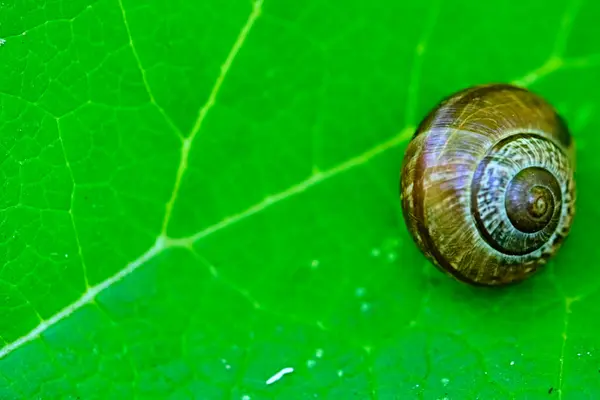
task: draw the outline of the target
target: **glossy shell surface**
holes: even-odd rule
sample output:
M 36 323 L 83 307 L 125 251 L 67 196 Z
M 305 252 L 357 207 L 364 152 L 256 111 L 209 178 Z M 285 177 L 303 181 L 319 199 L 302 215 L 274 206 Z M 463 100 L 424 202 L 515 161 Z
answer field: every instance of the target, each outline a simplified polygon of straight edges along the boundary
M 401 200 L 404 217 L 411 235 L 426 257 L 442 270 L 460 280 L 474 285 L 499 286 L 521 281 L 535 272 L 553 256 L 568 234 L 575 210 L 574 143 L 565 122 L 548 102 L 526 89 L 504 84 L 493 84 L 469 88 L 446 98 L 422 121 L 407 148 L 401 170 Z

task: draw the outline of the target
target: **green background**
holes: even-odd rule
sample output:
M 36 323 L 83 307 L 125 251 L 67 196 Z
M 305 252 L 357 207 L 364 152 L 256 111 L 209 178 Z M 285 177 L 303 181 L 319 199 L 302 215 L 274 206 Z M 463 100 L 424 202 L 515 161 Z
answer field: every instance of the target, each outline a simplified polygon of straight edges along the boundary
M 372 1 L 206 0 L 17 0 L 0 2 L 0 133 L 0 398 L 5 399 L 306 399 L 310 398 L 409 399 L 599 398 L 600 394 L 600 295 L 597 197 L 600 96 L 600 7 L 596 1 Z M 499 290 L 475 289 L 449 279 L 427 263 L 406 232 L 399 204 L 399 169 L 407 142 L 420 118 L 444 96 L 472 84 L 514 81 L 542 94 L 565 115 L 577 144 L 578 203 L 572 234 L 550 266 L 521 285 Z M 295 370 L 270 385 L 265 381 L 285 367 Z

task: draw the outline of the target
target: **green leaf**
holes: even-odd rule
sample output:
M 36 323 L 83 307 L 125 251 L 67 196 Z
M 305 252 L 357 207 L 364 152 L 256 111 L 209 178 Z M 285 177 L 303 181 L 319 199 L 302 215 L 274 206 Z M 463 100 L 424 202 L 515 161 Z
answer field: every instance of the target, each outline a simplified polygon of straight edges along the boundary
M 467 399 L 544 398 L 580 399 L 600 396 L 600 344 L 597 305 L 600 300 L 600 252 L 595 233 L 600 215 L 594 190 L 598 181 L 600 41 L 600 6 L 594 1 L 505 0 L 498 2 L 385 1 L 183 0 L 18 0 L 0 3 L 0 145 L 2 184 L 0 195 L 0 399 L 87 399 L 171 398 L 234 399 L 381 398 Z M 499 81 L 520 83 L 542 94 L 565 115 L 577 143 L 578 209 L 572 232 L 561 251 L 545 270 L 521 285 L 499 290 L 475 289 L 445 277 L 427 262 L 409 236 L 400 213 L 399 170 L 406 145 L 420 119 L 443 97 L 471 85 Z

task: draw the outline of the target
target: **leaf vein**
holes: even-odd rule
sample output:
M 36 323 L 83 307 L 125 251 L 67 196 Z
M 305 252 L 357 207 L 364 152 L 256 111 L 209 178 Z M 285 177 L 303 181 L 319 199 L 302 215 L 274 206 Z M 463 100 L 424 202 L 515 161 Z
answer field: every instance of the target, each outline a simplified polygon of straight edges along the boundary
M 55 325 L 69 316 L 79 309 L 93 301 L 98 294 L 102 292 L 134 271 L 146 262 L 165 249 L 165 244 L 164 240 L 159 239 L 151 248 L 124 268 L 112 276 L 93 287 L 89 287 L 85 293 L 77 300 L 64 308 L 50 318 L 43 321 L 32 330 L 23 336 L 12 342 L 7 344 L 0 349 L 0 360 L 17 349 L 37 338 L 49 328 Z
M 271 206 L 302 192 L 311 187 L 327 180 L 339 174 L 364 164 L 380 154 L 405 142 L 411 137 L 414 127 L 407 126 L 390 139 L 324 172 L 319 173 L 277 194 L 268 197 L 261 202 L 251 207 L 191 236 L 177 239 L 169 238 L 163 235 L 159 235 L 154 245 L 144 253 L 115 274 L 98 284 L 89 288 L 79 299 L 70 304 L 48 319 L 44 320 L 28 333 L 12 342 L 0 348 L 0 359 L 26 344 L 36 339 L 49 328 L 55 325 L 69 316 L 82 307 L 90 303 L 102 292 L 132 273 L 148 261 L 166 249 L 174 247 L 182 247 L 191 248 L 194 242 L 264 210 Z
M 562 338 L 561 351 L 559 361 L 558 387 L 557 390 L 559 400 L 562 399 L 563 394 L 564 360 L 565 355 L 566 343 L 568 338 L 567 334 L 569 323 L 570 316 L 572 312 L 571 307 L 572 304 L 581 299 L 578 297 L 565 297 L 565 307 L 564 309 L 565 313 L 563 331 L 561 336 Z
M 183 134 L 163 108 L 156 100 L 148 82 L 147 71 L 143 66 L 135 45 L 134 44 L 129 23 L 127 18 L 127 14 L 123 5 L 122 0 L 118 0 L 119 5 L 124 25 L 127 33 L 128 43 L 140 72 L 145 89 L 149 97 L 150 101 L 157 109 L 174 131 L 181 138 L 183 138 Z
M 230 216 L 211 226 L 190 236 L 179 238 L 167 238 L 169 246 L 184 247 L 190 247 L 199 240 L 234 224 L 244 220 L 266 209 L 287 199 L 303 192 L 311 187 L 334 177 L 353 168 L 364 164 L 368 162 L 373 158 L 407 141 L 412 135 L 414 130 L 414 126 L 407 126 L 394 136 L 388 140 L 370 149 L 365 152 L 342 163 L 330 169 L 315 173 L 303 181 L 275 194 L 266 197 L 265 199 L 241 212 Z
M 423 60 L 428 44 L 430 37 L 434 30 L 441 8 L 440 0 L 436 0 L 434 4 L 431 7 L 420 38 L 414 51 L 414 55 L 413 64 L 410 70 L 408 87 L 407 100 L 405 112 L 405 124 L 411 124 L 416 125 L 417 120 L 415 122 L 418 97 L 418 92 L 420 84 L 420 78 L 422 70 Z
M 176 198 L 182 176 L 187 167 L 187 158 L 192 140 L 199 130 L 203 120 L 214 103 L 218 91 L 236 55 L 243 44 L 251 28 L 261 11 L 262 0 L 257 0 L 254 4 L 252 12 L 248 20 L 242 29 L 222 68 L 221 73 L 212 91 L 208 101 L 202 108 L 199 113 L 198 119 L 190 135 L 183 141 L 181 161 L 178 170 L 177 177 L 173 194 L 167 206 L 163 227 L 163 234 L 159 235 L 154 245 L 148 250 L 136 259 L 128 264 L 118 272 L 100 283 L 87 289 L 81 297 L 61 310 L 50 318 L 42 321 L 31 331 L 12 342 L 7 344 L 0 349 L 0 359 L 26 344 L 36 339 L 49 328 L 55 325 L 95 299 L 97 295 L 133 272 L 148 261 L 168 247 L 164 233 L 170 217 L 171 210 Z M 145 76 L 145 71 L 142 66 L 132 41 L 125 11 L 122 5 L 122 0 L 118 0 L 129 37 L 131 47 L 143 77 L 145 86 L 152 101 L 155 102 Z
M 574 20 L 583 0 L 572 0 L 567 6 L 563 14 L 559 31 L 555 39 L 552 51 L 545 62 L 539 67 L 527 73 L 521 78 L 513 80 L 512 83 L 519 86 L 527 87 L 537 81 L 566 66 L 572 66 L 564 57 L 567 42 L 570 35 Z
M 188 167 L 188 161 L 189 155 L 193 141 L 200 130 L 207 114 L 215 104 L 216 98 L 225 79 L 236 57 L 243 45 L 251 29 L 255 22 L 261 14 L 263 0 L 256 0 L 253 5 L 253 8 L 247 21 L 241 30 L 229 53 L 221 67 L 221 71 L 209 95 L 208 99 L 198 112 L 198 116 L 190 133 L 182 142 L 180 161 L 177 169 L 173 191 L 171 196 L 166 205 L 165 215 L 163 221 L 161 235 L 166 236 L 167 229 L 171 218 L 172 211 L 178 195 L 183 177 Z
M 70 200 L 70 204 L 68 212 L 71 223 L 76 244 L 79 258 L 81 262 L 82 268 L 83 280 L 87 290 L 89 287 L 87 272 L 87 268 L 84 257 L 78 230 L 75 221 L 73 211 L 73 206 L 75 198 L 75 176 L 70 162 L 67 156 L 67 152 L 65 147 L 59 118 L 56 120 L 58 135 L 65 162 L 72 184 Z

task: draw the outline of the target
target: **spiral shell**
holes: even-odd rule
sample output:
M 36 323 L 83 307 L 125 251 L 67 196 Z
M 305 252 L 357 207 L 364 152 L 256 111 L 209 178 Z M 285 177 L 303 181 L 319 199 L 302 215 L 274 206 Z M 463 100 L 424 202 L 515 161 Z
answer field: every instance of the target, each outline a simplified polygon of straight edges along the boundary
M 403 215 L 411 235 L 425 256 L 441 269 L 461 281 L 475 285 L 496 286 L 518 282 L 530 276 L 554 255 L 568 234 L 575 209 L 574 144 L 565 122 L 544 99 L 525 89 L 505 84 L 492 84 L 469 88 L 446 98 L 421 122 L 405 153 L 401 175 L 401 192 Z

